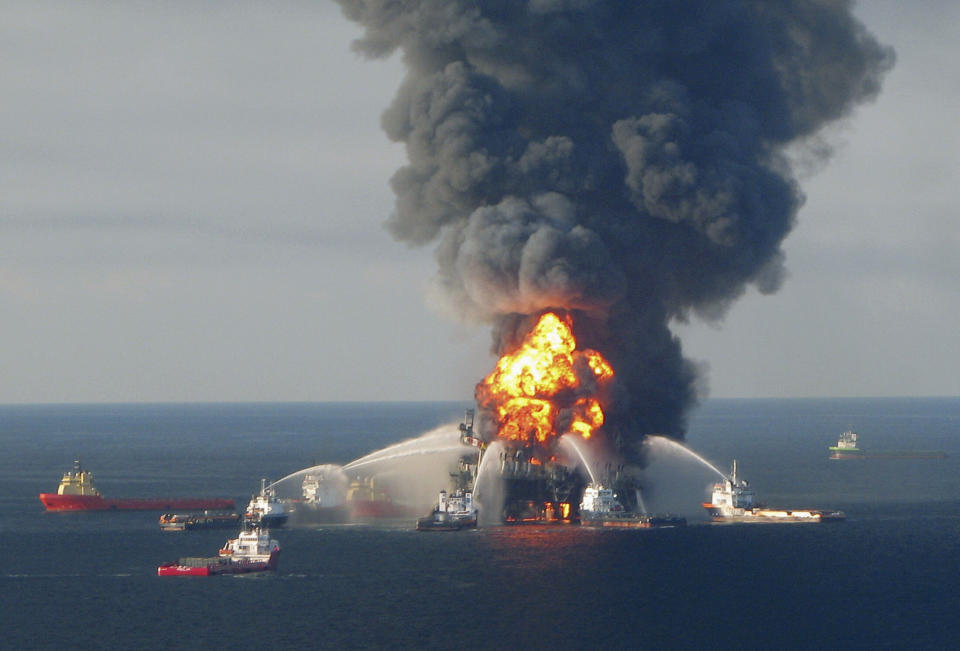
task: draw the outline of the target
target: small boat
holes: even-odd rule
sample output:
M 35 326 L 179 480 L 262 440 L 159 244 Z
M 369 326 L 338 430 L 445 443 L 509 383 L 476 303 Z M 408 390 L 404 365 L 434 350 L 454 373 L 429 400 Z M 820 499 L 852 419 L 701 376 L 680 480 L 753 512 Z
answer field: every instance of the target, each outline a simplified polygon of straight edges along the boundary
M 40 493 L 39 498 L 47 510 L 60 512 L 73 511 L 146 510 L 169 511 L 174 509 L 193 510 L 222 510 L 234 508 L 234 500 L 225 498 L 106 498 L 96 489 L 92 472 L 83 469 L 79 460 L 75 460 L 72 470 L 64 473 L 56 493 Z
M 159 519 L 159 525 L 162 531 L 182 531 L 206 529 L 234 528 L 241 524 L 241 515 L 236 513 L 212 514 L 208 511 L 198 514 L 180 514 L 166 513 L 161 515 Z
M 266 479 L 261 479 L 261 489 L 259 494 L 252 497 L 244 514 L 244 522 L 251 526 L 265 529 L 282 527 L 288 521 L 288 515 L 282 502 L 276 498 L 274 490 L 266 485 Z
M 276 570 L 280 551 L 279 543 L 275 539 L 271 539 L 268 530 L 256 529 L 242 530 L 236 538 L 227 540 L 216 557 L 191 557 L 160 565 L 157 570 L 158 576 L 208 576 L 226 574 L 243 574 Z
M 713 522 L 778 522 L 785 523 L 842 521 L 846 516 L 842 511 L 801 509 L 772 509 L 756 503 L 754 492 L 746 480 L 738 479 L 736 460 L 733 460 L 731 475 L 724 480 L 714 485 L 710 503 L 706 502 L 701 505 L 710 513 Z
M 639 528 L 666 528 L 687 526 L 686 518 L 670 514 L 658 514 L 654 515 L 626 510 L 621 503 L 612 489 L 605 487 L 601 484 L 590 483 L 586 486 L 580 506 L 580 523 L 585 526 Z
M 472 490 L 458 489 L 448 495 L 446 490 L 440 490 L 438 502 L 430 514 L 417 520 L 416 527 L 417 531 L 456 531 L 477 526 L 478 511 L 474 503 Z

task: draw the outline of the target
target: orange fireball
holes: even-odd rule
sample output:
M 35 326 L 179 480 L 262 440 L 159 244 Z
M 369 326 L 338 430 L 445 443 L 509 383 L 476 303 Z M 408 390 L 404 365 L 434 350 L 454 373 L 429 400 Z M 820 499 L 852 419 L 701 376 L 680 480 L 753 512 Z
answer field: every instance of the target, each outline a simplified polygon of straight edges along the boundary
M 595 391 L 614 375 L 609 363 L 595 350 L 578 350 L 569 317 L 563 318 L 549 311 L 543 315 L 516 351 L 506 354 L 498 360 L 496 367 L 477 387 L 476 395 L 479 406 L 495 413 L 498 424 L 497 437 L 527 444 L 545 444 L 551 439 L 571 431 L 587 439 L 604 423 L 604 414 L 597 395 L 583 395 Z

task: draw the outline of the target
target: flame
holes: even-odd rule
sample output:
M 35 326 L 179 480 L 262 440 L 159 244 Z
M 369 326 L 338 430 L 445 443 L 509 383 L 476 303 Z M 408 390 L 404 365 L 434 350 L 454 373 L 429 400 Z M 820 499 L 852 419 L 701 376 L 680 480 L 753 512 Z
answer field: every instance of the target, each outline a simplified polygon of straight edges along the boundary
M 506 354 L 498 360 L 495 368 L 477 387 L 477 400 L 480 407 L 494 412 L 498 423 L 497 437 L 530 445 L 543 444 L 567 432 L 575 432 L 586 440 L 604 423 L 604 415 L 598 396 L 583 394 L 594 392 L 615 375 L 613 369 L 600 353 L 592 350 L 578 350 L 569 317 L 563 318 L 549 311 L 543 315 L 516 351 Z

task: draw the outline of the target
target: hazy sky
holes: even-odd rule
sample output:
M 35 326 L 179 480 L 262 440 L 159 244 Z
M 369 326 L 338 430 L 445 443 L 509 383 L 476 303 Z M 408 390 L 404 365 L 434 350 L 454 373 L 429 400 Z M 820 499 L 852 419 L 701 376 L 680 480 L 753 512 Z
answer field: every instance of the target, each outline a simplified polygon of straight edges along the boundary
M 360 31 L 329 2 L 192 3 L 0 2 L 0 148 L 0 402 L 204 401 L 229 400 L 471 400 L 474 385 L 493 365 L 486 328 L 456 323 L 430 309 L 424 296 L 434 268 L 432 247 L 413 249 L 393 241 L 382 226 L 394 203 L 387 179 L 404 160 L 403 147 L 389 143 L 378 123 L 403 74 L 399 60 L 364 62 L 349 47 Z M 907 3 L 892 0 L 861 2 L 856 12 L 883 43 L 894 46 L 898 60 L 879 97 L 829 133 L 835 156 L 801 175 L 807 201 L 785 246 L 790 277 L 776 296 L 744 295 L 721 323 L 678 325 L 687 355 L 709 367 L 706 380 L 714 397 L 959 395 L 960 226 L 954 212 L 960 181 L 960 59 L 955 42 L 960 6 L 950 2 Z

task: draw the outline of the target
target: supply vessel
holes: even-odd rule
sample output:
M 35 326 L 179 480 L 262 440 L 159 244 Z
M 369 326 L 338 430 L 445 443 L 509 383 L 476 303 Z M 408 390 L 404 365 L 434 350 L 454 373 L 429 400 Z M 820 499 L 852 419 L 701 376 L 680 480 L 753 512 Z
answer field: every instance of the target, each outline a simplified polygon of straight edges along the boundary
M 225 510 L 234 508 L 234 500 L 226 498 L 106 498 L 96 489 L 92 472 L 83 469 L 78 459 L 72 469 L 63 474 L 57 493 L 41 493 L 38 497 L 48 511 L 83 511 L 128 510 Z
M 236 538 L 227 540 L 216 557 L 191 557 L 160 565 L 157 570 L 158 576 L 208 576 L 226 574 L 241 574 L 276 570 L 280 551 L 279 542 L 270 538 L 269 531 L 257 528 L 242 530 Z
M 586 486 L 580 505 L 580 524 L 586 526 L 609 527 L 645 528 L 665 528 L 686 526 L 686 518 L 670 514 L 660 514 L 654 515 L 627 510 L 618 499 L 613 489 L 605 487 L 601 484 L 590 483 Z
M 947 456 L 944 451 L 904 450 L 878 451 L 866 451 L 858 447 L 858 434 L 852 430 L 847 430 L 841 434 L 836 445 L 829 447 L 830 459 L 838 460 L 859 459 L 941 459 Z
M 778 509 L 770 508 L 755 502 L 755 493 L 746 481 L 738 478 L 736 461 L 733 460 L 731 475 L 721 482 L 714 485 L 710 502 L 706 502 L 702 505 L 710 514 L 714 522 L 816 522 L 839 521 L 845 519 L 845 515 L 842 511 L 801 509 Z

